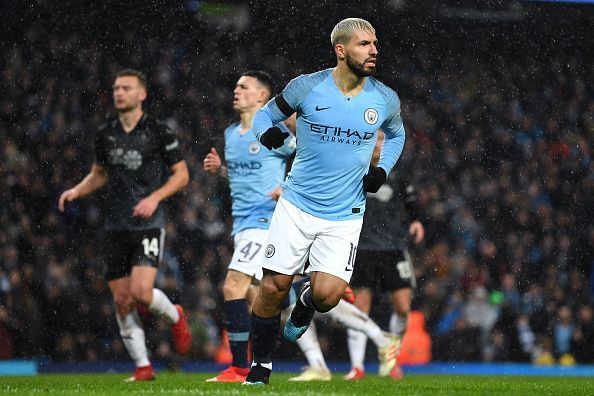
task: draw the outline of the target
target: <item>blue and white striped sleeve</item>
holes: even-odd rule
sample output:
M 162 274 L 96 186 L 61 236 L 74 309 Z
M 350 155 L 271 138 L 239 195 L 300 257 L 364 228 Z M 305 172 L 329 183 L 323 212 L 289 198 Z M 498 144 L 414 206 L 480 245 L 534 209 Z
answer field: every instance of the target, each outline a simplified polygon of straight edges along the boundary
M 388 114 L 385 121 L 381 126 L 382 131 L 384 132 L 385 138 L 379 160 L 378 166 L 383 168 L 388 175 L 397 162 L 403 149 L 405 140 L 405 132 L 401 116 L 400 101 L 396 93 L 392 91 L 391 97 L 387 104 Z

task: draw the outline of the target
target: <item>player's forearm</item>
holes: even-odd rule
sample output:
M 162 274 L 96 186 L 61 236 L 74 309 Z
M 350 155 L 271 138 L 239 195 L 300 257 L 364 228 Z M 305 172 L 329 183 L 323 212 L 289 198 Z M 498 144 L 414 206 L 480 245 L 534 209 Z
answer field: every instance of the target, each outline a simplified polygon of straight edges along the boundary
M 257 111 L 254 116 L 252 122 L 252 130 L 257 140 L 259 141 L 262 134 L 279 122 L 283 121 L 288 118 L 285 114 L 283 114 L 276 104 L 274 98 L 264 106 Z
M 94 165 L 90 173 L 79 183 L 73 188 L 78 192 L 79 197 L 82 197 L 90 195 L 102 187 L 107 183 L 108 176 L 105 170 L 101 169 Z
M 189 173 L 187 167 L 183 161 L 182 163 L 174 165 L 178 168 L 173 170 L 173 172 L 165 184 L 161 187 L 153 192 L 151 196 L 155 198 L 160 202 L 168 198 L 173 195 L 179 191 L 189 183 Z
M 379 161 L 377 166 L 383 168 L 387 175 L 393 169 L 401 154 L 404 146 L 405 136 L 404 128 L 402 127 L 395 133 L 384 133 L 385 136 Z

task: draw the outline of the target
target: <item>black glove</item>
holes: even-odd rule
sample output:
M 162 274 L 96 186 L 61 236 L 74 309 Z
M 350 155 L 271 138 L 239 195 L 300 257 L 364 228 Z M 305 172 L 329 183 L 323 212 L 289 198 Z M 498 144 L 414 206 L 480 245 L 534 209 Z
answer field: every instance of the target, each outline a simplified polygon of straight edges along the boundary
M 372 193 L 376 193 L 379 189 L 385 182 L 387 177 L 386 173 L 384 169 L 380 167 L 370 166 L 368 174 L 363 177 L 363 185 L 364 191 Z
M 270 128 L 260 136 L 260 140 L 261 144 L 267 148 L 268 150 L 272 150 L 283 146 L 285 140 L 290 134 L 286 132 L 282 132 L 280 128 L 276 126 Z

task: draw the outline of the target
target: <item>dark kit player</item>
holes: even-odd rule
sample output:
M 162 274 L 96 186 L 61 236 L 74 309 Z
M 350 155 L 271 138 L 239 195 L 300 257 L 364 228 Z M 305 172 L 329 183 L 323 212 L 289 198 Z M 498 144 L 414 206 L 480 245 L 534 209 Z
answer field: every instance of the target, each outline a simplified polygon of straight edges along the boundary
M 154 380 L 154 372 L 148 358 L 144 331 L 136 308 L 137 304 L 145 305 L 153 314 L 166 317 L 170 322 L 175 347 L 178 353 L 186 354 L 191 346 L 191 335 L 181 306 L 173 304 L 161 290 L 154 288 L 158 265 L 162 257 L 164 238 L 164 214 L 160 202 L 182 189 L 189 181 L 188 170 L 175 135 L 165 124 L 144 113 L 141 103 L 147 98 L 147 83 L 143 74 L 134 70 L 125 70 L 118 73 L 113 86 L 113 97 L 118 116 L 112 119 L 98 131 L 95 140 L 95 161 L 89 174 L 73 188 L 66 191 L 59 197 L 59 209 L 63 212 L 65 203 L 91 194 L 106 185 L 107 190 L 104 227 L 106 231 L 104 247 L 107 265 L 106 277 L 117 309 L 117 321 L 123 341 L 136 366 L 130 381 Z M 165 167 L 172 173 L 163 185 Z
M 389 332 L 398 339 L 397 347 L 393 352 L 396 358 L 400 350 L 401 340 L 406 330 L 411 306 L 412 294 L 416 284 L 412 262 L 406 246 L 410 236 L 416 245 L 423 241 L 425 232 L 418 213 L 415 188 L 401 173 L 391 175 L 376 193 L 367 194 L 366 212 L 360 237 L 358 252 L 351 284 L 357 297 L 355 305 L 366 313 L 370 312 L 374 292 L 388 293 L 393 310 L 389 324 Z M 348 345 L 353 369 L 347 374 L 346 379 L 351 380 L 361 379 L 365 376 L 364 361 L 367 339 L 366 334 L 348 329 Z M 388 376 L 397 380 L 403 377 L 401 368 L 393 358 L 395 364 L 380 366 L 379 376 Z M 384 135 L 380 132 L 372 160 L 372 165 L 376 164 L 379 158 Z

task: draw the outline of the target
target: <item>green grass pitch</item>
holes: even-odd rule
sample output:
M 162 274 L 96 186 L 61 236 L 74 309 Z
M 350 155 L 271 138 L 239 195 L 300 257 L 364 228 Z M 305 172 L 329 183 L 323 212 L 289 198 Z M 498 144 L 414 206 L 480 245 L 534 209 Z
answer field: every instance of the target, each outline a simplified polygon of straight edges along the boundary
M 0 377 L 0 394 L 23 395 L 143 395 L 147 394 L 180 395 L 251 395 L 255 394 L 291 396 L 320 395 L 478 395 L 594 395 L 594 378 L 478 376 L 408 375 L 403 381 L 395 382 L 389 379 L 370 375 L 364 380 L 354 383 L 344 381 L 341 374 L 335 374 L 331 382 L 294 383 L 286 380 L 293 375 L 274 373 L 268 386 L 248 387 L 237 384 L 206 383 L 203 381 L 213 375 L 205 374 L 185 373 L 173 374 L 159 373 L 156 381 L 141 383 L 124 383 L 125 374 L 40 375 L 28 377 Z

